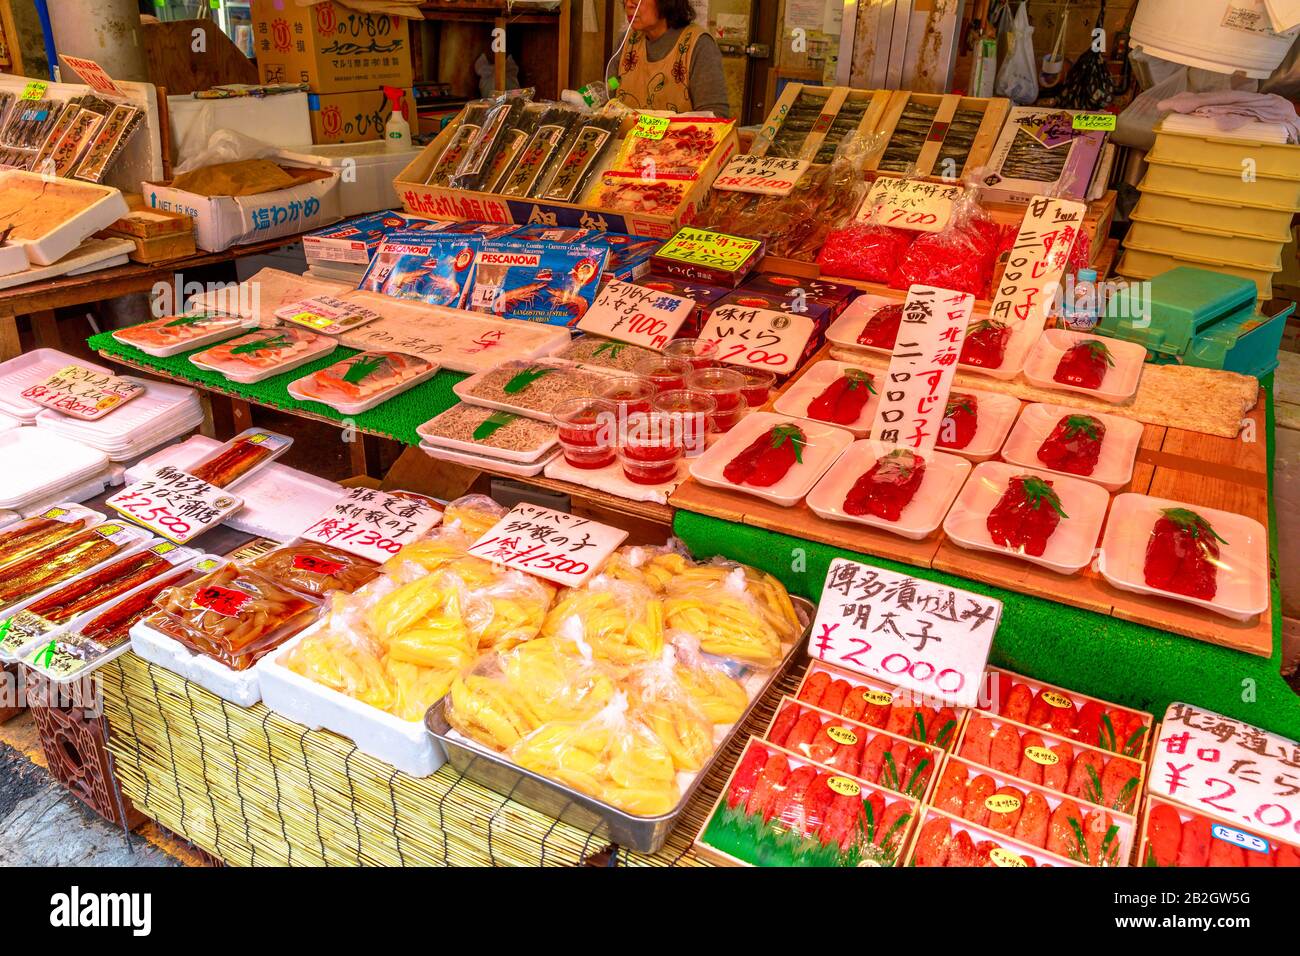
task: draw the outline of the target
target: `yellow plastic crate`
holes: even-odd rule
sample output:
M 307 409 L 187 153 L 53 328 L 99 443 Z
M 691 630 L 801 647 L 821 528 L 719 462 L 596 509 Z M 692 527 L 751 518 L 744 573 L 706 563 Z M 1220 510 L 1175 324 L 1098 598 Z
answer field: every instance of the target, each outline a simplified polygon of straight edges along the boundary
M 1131 217 L 1133 221 L 1125 240 L 1125 246 L 1148 251 L 1154 251 L 1206 260 L 1219 261 L 1252 269 L 1269 270 L 1281 270 L 1281 250 L 1285 243 L 1277 240 L 1267 240 L 1235 235 L 1229 232 L 1200 227 L 1193 229 L 1186 226 L 1161 224 L 1141 219 L 1135 212 Z M 1215 220 L 1207 220 L 1206 225 L 1215 225 Z
M 1135 220 L 1204 229 L 1207 225 L 1237 235 L 1276 242 L 1290 241 L 1293 211 L 1267 209 L 1243 206 L 1237 203 L 1177 196 L 1156 192 L 1144 184 L 1139 187 L 1141 195 L 1131 217 Z
M 1179 266 L 1189 266 L 1217 271 L 1249 279 L 1256 282 L 1259 300 L 1272 299 L 1272 281 L 1273 271 L 1244 269 L 1215 262 L 1178 257 L 1126 247 L 1117 268 L 1118 275 L 1132 279 L 1147 280 Z
M 1253 161 L 1257 176 L 1300 181 L 1300 145 L 1272 143 L 1250 140 L 1195 135 L 1178 132 L 1166 132 L 1157 127 L 1154 145 L 1147 157 L 1148 161 L 1216 170 L 1240 176 L 1244 161 Z
M 1177 165 L 1158 163 L 1148 154 L 1149 165 L 1142 186 L 1159 192 L 1199 200 L 1215 200 L 1266 209 L 1300 211 L 1300 182 L 1259 177 L 1252 181 L 1243 181 L 1240 171 L 1228 172 Z

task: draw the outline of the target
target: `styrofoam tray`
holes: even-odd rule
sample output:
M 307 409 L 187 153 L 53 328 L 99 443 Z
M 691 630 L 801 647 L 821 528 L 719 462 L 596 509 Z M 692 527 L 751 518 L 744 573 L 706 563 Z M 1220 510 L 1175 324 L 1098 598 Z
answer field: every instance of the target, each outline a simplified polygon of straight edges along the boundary
M 1139 344 L 1093 334 L 1060 329 L 1046 329 L 1032 349 L 1024 367 L 1025 378 L 1032 384 L 1042 388 L 1088 395 L 1098 400 L 1115 404 L 1127 402 L 1136 393 L 1146 355 L 1146 349 Z M 1080 341 L 1100 340 L 1106 344 L 1114 364 L 1108 368 L 1099 388 L 1091 389 L 1056 382 L 1053 378 L 1062 357 L 1067 350 Z
M 1131 480 L 1138 448 L 1145 428 L 1139 421 L 1055 405 L 1034 403 L 1026 406 L 1002 449 L 1002 458 L 1010 463 L 1095 482 L 1111 492 L 1116 492 Z M 1091 475 L 1077 475 L 1048 468 L 1038 457 L 1038 450 L 1060 420 L 1066 415 L 1089 415 L 1100 421 L 1106 429 L 1096 467 Z
M 86 195 L 90 200 L 82 211 L 51 228 L 37 239 L 13 239 L 11 243 L 23 246 L 29 261 L 34 265 L 52 265 L 70 253 L 86 239 L 128 214 L 129 210 L 121 191 L 114 187 L 54 178 L 53 183 L 60 187 Z M 16 183 L 22 179 L 39 186 L 50 181 L 47 177 L 34 173 L 12 169 L 0 170 L 0 193 L 9 193 L 17 188 Z
M 129 260 L 127 254 L 134 247 L 130 239 L 110 238 L 106 239 L 90 238 L 81 243 L 77 248 L 54 264 L 30 267 L 23 271 L 0 277 L 0 290 L 12 288 L 40 281 L 44 281 L 66 275 L 77 275 L 104 269 L 123 264 Z
M 32 386 L 43 382 L 51 375 L 69 365 L 75 364 L 103 374 L 112 374 L 108 368 L 97 364 L 83 361 L 52 348 L 36 348 L 0 364 L 0 410 L 28 424 L 32 423 L 44 408 L 20 396 L 22 392 Z
M 448 438 L 430 433 L 427 427 L 440 416 L 435 417 L 417 427 L 417 433 L 422 443 L 436 449 L 444 449 L 478 455 L 482 455 L 484 449 L 491 449 L 491 457 L 523 464 L 531 464 L 551 453 L 558 444 L 558 433 L 553 428 L 548 440 L 532 448 L 521 450 L 508 450 L 464 440 Z
M 368 705 L 300 675 L 277 663 L 299 643 L 327 625 L 323 619 L 312 625 L 258 662 L 263 703 L 270 709 L 289 719 L 315 729 L 326 729 L 352 740 L 359 749 L 412 776 L 423 777 L 433 773 L 443 764 L 445 757 L 442 749 L 427 732 L 423 721 L 407 721 Z
M 312 338 L 303 340 L 307 347 L 289 359 L 267 368 L 258 369 L 240 362 L 224 362 L 215 365 L 209 359 L 209 350 L 190 355 L 189 361 L 196 366 L 222 375 L 231 381 L 242 384 L 252 384 L 296 369 L 308 363 L 331 353 L 336 349 L 337 343 L 334 339 L 299 330 L 286 327 L 273 331 L 289 335 L 306 335 Z
M 1185 503 L 1133 493 L 1116 495 L 1101 547 L 1097 568 L 1108 582 L 1121 589 L 1191 604 L 1237 620 L 1248 621 L 1269 608 L 1268 533 L 1260 523 L 1248 517 L 1216 509 L 1197 507 L 1191 509 L 1206 519 L 1226 543 L 1220 542 L 1216 597 L 1210 601 L 1156 589 L 1145 584 L 1144 568 L 1146 547 L 1160 511 L 1167 508 L 1188 507 Z
M 973 395 L 976 400 L 976 430 L 967 446 L 961 449 L 938 446 L 938 450 L 948 454 L 956 454 L 978 463 L 997 455 L 1020 412 L 1021 401 L 1013 395 L 962 388 L 955 388 L 949 395 L 949 401 L 959 395 Z
M 25 513 L 30 513 L 43 511 L 62 502 L 84 502 L 104 493 L 109 487 L 121 484 L 123 473 L 118 466 L 111 466 L 103 472 L 71 486 L 60 488 L 47 488 L 37 497 L 29 500 L 23 504 L 20 510 Z
M 881 370 L 830 360 L 823 360 L 816 363 L 810 368 L 774 402 L 773 409 L 779 415 L 797 418 L 814 423 L 848 431 L 856 438 L 868 437 L 872 427 L 879 402 L 879 389 L 885 373 Z M 855 422 L 847 425 L 839 425 L 812 418 L 807 414 L 809 405 L 827 388 L 843 375 L 846 369 L 859 369 L 872 376 L 872 387 L 875 391 L 871 394 Z
M 873 515 L 853 515 L 844 510 L 845 499 L 857 480 L 869 470 L 881 456 L 893 450 L 894 446 L 867 440 L 855 442 L 832 466 L 807 496 L 806 503 L 813 512 L 829 520 L 854 522 L 878 528 L 914 540 L 922 540 L 934 532 L 941 524 L 972 468 L 971 463 L 960 456 L 939 452 L 921 456 L 927 467 L 915 496 L 901 512 L 898 521 L 892 522 Z
M 552 451 L 531 463 L 521 463 L 514 461 L 493 458 L 431 445 L 421 441 L 420 448 L 431 457 L 452 463 L 474 467 L 515 477 L 532 477 L 542 473 L 547 466 L 561 454 L 558 449 Z
M 328 401 L 312 393 L 310 386 L 310 380 L 314 373 L 289 383 L 287 389 L 289 394 L 300 401 L 321 403 L 345 415 L 357 415 L 369 410 L 429 379 L 439 371 L 439 364 L 414 356 L 404 356 L 418 362 L 426 363 L 427 368 L 415 375 L 388 388 L 382 390 L 362 401 L 352 403 Z M 367 355 L 381 355 L 381 352 L 361 352 L 342 361 L 349 362 Z M 320 372 L 337 367 L 338 363 Z
M 1080 479 L 998 462 L 984 462 L 977 465 L 965 484 L 943 523 L 944 532 L 958 545 L 972 549 L 988 551 L 1037 564 L 1064 575 L 1074 574 L 1091 562 L 1109 502 L 1109 494 L 1099 485 Z M 1042 556 L 1032 556 L 994 543 L 987 527 L 987 517 L 1006 489 L 1009 479 L 1022 475 L 1032 475 L 1052 482 L 1067 518 L 1062 518 L 1048 541 Z
M 748 415 L 729 431 L 722 435 L 701 455 L 690 462 L 689 471 L 696 480 L 705 485 L 750 494 L 786 507 L 792 507 L 809 492 L 821 477 L 853 442 L 853 435 L 844 429 L 805 420 L 798 423 L 805 433 L 806 442 L 802 455 L 803 460 L 793 465 L 782 479 L 766 488 L 734 484 L 725 478 L 723 472 L 728 463 L 749 445 L 774 426 L 789 422 L 790 417 L 768 412 L 756 412 Z
M 169 444 L 175 440 L 200 427 L 203 423 L 203 414 L 200 410 L 192 417 L 178 421 L 163 431 L 151 432 L 130 445 L 108 451 L 110 461 L 114 463 L 134 462 L 160 445 Z
M 110 461 L 105 453 L 39 428 L 22 428 L 0 433 L 0 461 L 10 462 L 10 467 L 0 470 L 0 507 L 22 510 L 22 504 L 45 494 L 47 489 L 73 486 L 94 476 L 108 467 Z
M 0 432 L 8 431 L 14 428 L 23 427 L 26 423 L 19 419 L 4 413 L 0 412 Z
M 123 380 L 144 386 L 146 392 L 102 418 L 92 421 L 71 419 L 52 409 L 47 409 L 38 414 L 36 423 L 104 450 L 131 445 L 139 434 L 170 427 L 172 422 L 195 412 L 202 413 L 197 391 L 188 387 L 122 375 Z
M 114 331 L 113 336 L 116 341 L 142 351 L 156 357 L 169 357 L 185 352 L 206 347 L 237 336 L 256 326 L 249 323 L 253 321 L 237 315 L 231 315 L 228 322 L 223 321 L 212 323 L 212 329 L 204 334 L 163 346 L 142 343 L 132 340 L 132 333 L 146 326 L 164 326 L 169 322 L 173 322 L 182 316 L 170 316 Z M 187 314 L 194 314 L 200 310 L 190 310 Z
M 133 625 L 130 631 L 130 649 L 140 657 L 157 664 L 199 685 L 225 700 L 246 708 L 261 700 L 260 669 L 269 653 L 246 670 L 234 671 L 213 658 L 192 652 L 181 643 L 150 626 L 145 618 Z
M 676 478 L 672 481 L 653 485 L 631 482 L 624 475 L 621 463 L 617 460 L 612 464 L 599 469 L 580 469 L 569 464 L 561 452 L 545 468 L 545 477 L 571 482 L 594 490 L 603 491 L 630 500 L 667 504 L 668 496 L 689 474 L 685 459 L 679 460 Z
M 498 365 L 472 375 L 453 385 L 453 391 L 462 402 L 473 405 L 507 412 L 547 422 L 554 421 L 550 412 L 511 404 L 504 400 L 475 396 L 473 391 L 487 376 L 497 370 Z M 535 361 L 518 363 L 527 366 L 550 367 L 575 375 L 591 377 L 594 381 L 591 387 L 593 394 L 598 383 L 614 377 L 588 367 L 580 368 L 570 363 L 549 359 Z M 588 394 L 576 389 L 572 394 L 558 397 L 556 405 L 570 397 L 582 397 Z

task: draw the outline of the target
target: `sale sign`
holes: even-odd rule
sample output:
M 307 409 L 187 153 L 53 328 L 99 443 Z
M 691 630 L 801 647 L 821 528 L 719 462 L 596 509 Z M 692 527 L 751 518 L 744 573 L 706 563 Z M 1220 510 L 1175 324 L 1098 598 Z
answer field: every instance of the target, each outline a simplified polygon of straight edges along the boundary
M 581 517 L 526 503 L 517 505 L 470 548 L 468 553 L 492 562 L 520 570 L 565 586 L 578 587 L 595 573 L 615 549 L 626 539 L 628 532 Z
M 990 318 L 1016 327 L 1019 322 L 1028 324 L 1030 332 L 1036 336 L 1044 327 L 1072 248 L 1077 239 L 1086 211 L 1084 203 L 1037 196 L 1029 205 L 1001 278 L 996 287 Z
M 762 253 L 763 245 L 762 241 L 687 227 L 683 227 L 655 253 L 655 258 L 670 260 L 693 266 L 733 273 L 742 271 Z
M 812 163 L 805 159 L 741 155 L 732 158 L 714 180 L 713 188 L 718 190 L 743 192 L 763 195 L 784 196 L 788 195 Z
M 50 375 L 44 382 L 30 386 L 21 393 L 23 397 L 37 404 L 76 418 L 89 421 L 98 420 L 128 401 L 144 394 L 146 389 L 145 383 L 75 365 L 69 365 Z
M 870 221 L 878 225 L 924 232 L 938 232 L 947 226 L 952 214 L 954 201 L 962 195 L 962 186 L 882 176 L 876 180 L 855 217 L 860 221 Z
M 830 563 L 809 641 L 809 654 L 826 662 L 957 706 L 976 707 L 989 652 L 1001 617 L 1002 603 L 996 599 L 840 558 Z
M 244 505 L 241 497 L 169 465 L 156 468 L 152 476 L 136 482 L 107 500 L 106 504 L 130 520 L 146 527 L 171 541 L 181 544 L 218 525 Z
M 580 330 L 632 344 L 660 350 L 675 337 L 682 324 L 689 318 L 696 305 L 693 300 L 628 282 L 613 280 L 605 285 L 591 306 L 577 323 Z
M 300 539 L 330 545 L 355 555 L 382 563 L 395 555 L 407 544 L 420 539 L 442 520 L 442 513 L 433 501 L 424 497 L 364 488 L 353 488 L 348 490 L 300 535 Z
M 725 363 L 770 371 L 779 375 L 793 371 L 803 354 L 806 344 L 815 331 L 814 321 L 807 315 L 793 314 L 732 303 L 726 303 L 713 308 L 697 340 L 709 349 L 716 349 L 716 354 L 709 352 L 716 360 Z
M 948 397 L 974 300 L 972 295 L 915 284 L 909 290 L 889 368 L 883 380 L 871 435 L 875 440 L 908 448 L 923 455 L 934 449 L 945 413 Z

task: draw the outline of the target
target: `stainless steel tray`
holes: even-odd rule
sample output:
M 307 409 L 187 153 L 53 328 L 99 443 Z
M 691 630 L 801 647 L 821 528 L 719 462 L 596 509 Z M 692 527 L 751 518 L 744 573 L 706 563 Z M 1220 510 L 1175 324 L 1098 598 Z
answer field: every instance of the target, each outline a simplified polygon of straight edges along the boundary
M 445 698 L 432 706 L 425 716 L 425 727 L 445 749 L 448 763 L 466 777 L 516 802 L 590 833 L 597 840 L 602 839 L 641 852 L 653 853 L 660 849 L 687 806 L 720 757 L 748 719 L 754 708 L 801 655 L 815 614 L 815 606 L 804 598 L 790 596 L 803 623 L 803 630 L 779 665 L 772 672 L 710 758 L 696 774 L 675 808 L 669 813 L 655 817 L 643 817 L 630 814 L 537 773 L 518 766 L 501 754 L 454 736 L 444 714 Z

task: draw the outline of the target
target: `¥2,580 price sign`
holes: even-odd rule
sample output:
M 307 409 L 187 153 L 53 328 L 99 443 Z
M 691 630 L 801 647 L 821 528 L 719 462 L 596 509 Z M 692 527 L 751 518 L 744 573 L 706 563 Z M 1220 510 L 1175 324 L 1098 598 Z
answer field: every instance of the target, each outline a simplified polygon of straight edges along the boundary
M 681 326 L 695 307 L 694 300 L 614 279 L 606 285 L 577 324 L 580 330 L 624 342 L 659 350 L 675 337 Z
M 814 330 L 814 323 L 808 316 L 728 303 L 713 309 L 700 334 L 699 340 L 717 346 L 716 359 L 721 362 L 770 371 L 779 375 L 793 371 L 802 356 L 805 347 Z
M 788 158 L 741 155 L 732 158 L 715 179 L 713 188 L 725 191 L 735 191 L 765 195 L 787 196 L 810 166 L 810 160 Z
M 172 466 L 161 466 L 151 477 L 138 481 L 107 500 L 107 505 L 135 523 L 143 525 L 169 540 L 179 544 L 187 542 L 208 529 L 217 525 L 244 505 L 242 498 Z
M 525 503 L 517 505 L 470 548 L 469 554 L 567 586 L 579 586 L 595 573 L 608 557 L 627 537 L 628 532 L 580 517 Z
M 37 404 L 76 418 L 89 421 L 98 420 L 123 404 L 145 393 L 146 388 L 143 383 L 76 365 L 69 365 L 49 376 L 44 382 L 30 386 L 21 393 L 23 397 Z
M 354 487 L 346 492 L 300 535 L 301 539 L 333 546 L 352 554 L 382 563 L 395 555 L 407 544 L 420 539 L 442 520 L 442 512 L 426 498 Z

